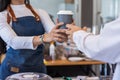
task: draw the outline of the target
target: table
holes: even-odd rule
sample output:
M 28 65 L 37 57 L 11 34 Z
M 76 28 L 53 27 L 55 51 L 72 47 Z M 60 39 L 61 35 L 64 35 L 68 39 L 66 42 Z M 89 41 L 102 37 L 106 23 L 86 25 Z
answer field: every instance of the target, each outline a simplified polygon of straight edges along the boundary
M 45 61 L 45 64 L 47 67 L 50 68 L 49 70 L 53 70 L 53 71 L 50 71 L 50 74 L 51 72 L 56 71 L 57 72 L 57 70 L 65 70 L 63 72 L 65 71 L 66 72 L 66 69 L 68 69 L 68 70 L 73 70 L 74 73 L 75 71 L 79 71 L 79 70 L 75 70 L 75 71 L 72 69 L 75 66 L 76 69 L 78 68 L 79 69 L 80 66 L 82 67 L 90 65 L 91 66 L 91 65 L 101 65 L 101 64 L 105 64 L 104 62 L 101 62 L 101 61 L 96 61 L 96 60 L 82 60 L 82 61 L 77 61 L 77 62 L 69 61 L 69 60 L 55 60 L 55 61 Z M 95 76 L 101 73 L 98 71 L 99 69 L 94 70 L 92 68 L 88 67 L 88 70 L 87 71 L 93 74 L 93 75 L 95 75 Z M 66 73 L 66 74 L 69 74 L 69 73 Z M 96 72 L 98 73 L 96 74 Z M 72 67 L 72 68 L 69 67 Z M 54 69 L 57 68 L 57 69 Z M 65 68 L 65 69 L 62 69 Z M 68 67 L 66 68 L 66 67 Z M 59 73 L 59 71 L 58 72 Z M 77 67 L 76 67 L 77 66 Z M 53 68 L 52 67 L 53 67 Z M 62 67 L 62 68 L 61 68 Z M 51 69 L 52 68 L 52 69 Z M 61 72 L 61 71 L 60 71 Z M 71 71 L 72 72 L 72 71 Z
M 74 62 L 66 60 L 56 60 L 54 61 L 45 61 L 45 65 L 48 66 L 64 66 L 77 65 L 93 65 L 106 64 L 104 62 L 93 60 L 86 60 Z

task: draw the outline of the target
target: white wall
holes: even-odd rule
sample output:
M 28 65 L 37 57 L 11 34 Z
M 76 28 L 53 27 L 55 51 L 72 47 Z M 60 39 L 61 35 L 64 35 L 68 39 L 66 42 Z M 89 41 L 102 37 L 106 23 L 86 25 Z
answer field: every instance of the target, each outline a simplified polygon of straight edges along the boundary
M 117 16 L 116 17 L 120 16 L 120 0 L 116 0 L 116 9 L 117 7 L 116 14 Z
M 32 5 L 34 6 L 32 7 L 44 9 L 45 10 L 50 14 L 54 16 L 54 20 L 57 16 L 57 14 L 56 14 L 59 10 L 61 4 L 63 4 L 63 5 L 62 9 L 64 6 L 63 2 L 64 4 L 64 0 L 30 0 Z
M 117 18 L 119 16 L 120 12 L 120 7 L 119 3 L 120 5 L 120 0 L 102 0 L 102 17 L 104 18 L 104 22 L 108 22 L 113 20 Z
M 102 0 L 102 12 L 103 12 L 102 16 L 105 17 L 112 17 L 117 18 L 119 16 L 120 12 L 120 7 L 119 3 L 120 5 L 120 0 Z
M 115 15 L 114 10 L 115 10 L 114 5 L 115 0 L 102 0 L 102 16 L 105 17 L 109 17 L 107 16 L 112 17 Z

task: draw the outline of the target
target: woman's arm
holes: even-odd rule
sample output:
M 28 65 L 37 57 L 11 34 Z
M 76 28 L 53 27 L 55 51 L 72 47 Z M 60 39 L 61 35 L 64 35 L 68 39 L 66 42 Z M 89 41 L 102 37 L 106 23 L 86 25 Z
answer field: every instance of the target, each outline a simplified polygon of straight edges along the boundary
M 16 34 L 12 29 L 7 23 L 1 23 L 0 21 L 0 26 L 3 26 L 1 27 L 0 28 L 0 36 L 7 44 L 9 46 L 15 49 L 34 49 L 33 42 L 33 38 L 35 37 L 21 37 L 16 35 Z
M 6 42 L 8 46 L 10 46 L 15 49 L 34 49 L 43 42 L 60 41 L 58 42 L 61 42 L 65 40 L 63 38 L 65 37 L 62 35 L 57 33 L 65 33 L 65 30 L 60 30 L 56 29 L 62 24 L 60 23 L 55 27 L 52 29 L 50 33 L 48 33 L 44 34 L 43 39 L 43 41 L 40 40 L 40 36 L 36 36 L 28 37 L 24 36 L 26 37 L 18 36 L 16 34 L 12 29 L 7 23 L 4 23 L 3 26 L 0 22 L 0 26 L 2 26 L 0 29 L 0 35 L 2 39 Z
M 63 38 L 65 37 L 60 34 L 57 33 L 65 33 L 65 30 L 58 30 L 58 27 L 63 24 L 60 23 L 53 28 L 49 34 L 46 34 L 42 37 L 44 37 L 43 40 L 43 41 L 42 40 L 41 42 L 40 36 L 33 36 L 29 37 L 23 36 L 17 36 L 17 35 L 13 30 L 9 24 L 7 22 L 7 14 L 6 16 L 5 12 L 1 12 L 0 15 L 0 20 L 1 18 L 0 23 L 0 36 L 7 44 L 9 46 L 15 49 L 37 49 L 35 48 L 39 45 L 44 41 L 45 42 L 50 42 L 54 40 L 57 41 L 61 41 L 59 42 L 64 41 L 60 38 L 64 37 Z

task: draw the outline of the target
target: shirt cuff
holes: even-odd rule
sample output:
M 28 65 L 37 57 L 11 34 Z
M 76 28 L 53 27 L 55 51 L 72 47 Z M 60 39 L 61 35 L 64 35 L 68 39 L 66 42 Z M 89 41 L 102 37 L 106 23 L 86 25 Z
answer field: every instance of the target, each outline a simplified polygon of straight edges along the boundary
M 80 51 L 85 52 L 85 47 L 84 46 L 86 37 L 90 34 L 92 33 L 88 33 L 82 30 L 80 30 L 73 33 L 73 40 L 77 47 Z
M 32 37 L 28 39 L 28 43 L 30 47 L 29 48 L 33 50 L 36 50 L 38 46 L 34 47 L 33 42 L 33 38 L 35 37 Z

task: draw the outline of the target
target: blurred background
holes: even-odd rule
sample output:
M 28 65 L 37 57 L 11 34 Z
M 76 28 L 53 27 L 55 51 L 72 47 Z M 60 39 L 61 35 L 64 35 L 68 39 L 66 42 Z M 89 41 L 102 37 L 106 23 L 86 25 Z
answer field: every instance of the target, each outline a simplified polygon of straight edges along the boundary
M 89 31 L 91 31 L 95 33 L 95 34 L 99 34 L 100 31 L 103 26 L 100 26 L 103 24 L 107 22 L 111 21 L 115 19 L 119 16 L 120 8 L 120 4 L 119 6 L 120 0 L 31 0 L 32 5 L 37 8 L 41 8 L 47 11 L 55 23 L 57 16 L 57 12 L 60 10 L 70 10 L 74 12 L 74 17 L 76 25 L 83 27 L 83 26 L 87 26 L 89 29 Z

